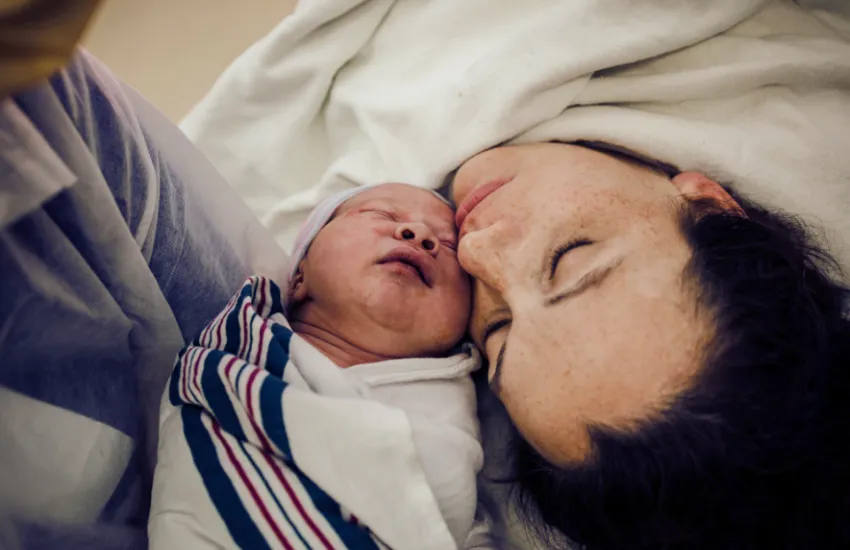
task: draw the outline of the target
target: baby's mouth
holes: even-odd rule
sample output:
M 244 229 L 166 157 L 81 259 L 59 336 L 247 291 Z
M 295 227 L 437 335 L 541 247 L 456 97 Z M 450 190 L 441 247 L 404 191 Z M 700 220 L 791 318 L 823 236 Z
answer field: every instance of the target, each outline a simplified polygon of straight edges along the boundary
M 411 263 L 407 262 L 403 260 L 391 260 L 380 263 L 384 265 L 390 264 L 394 264 L 398 266 L 402 269 L 406 269 L 417 276 L 422 283 L 427 285 L 424 276 L 419 268 L 415 265 Z
M 425 254 L 406 246 L 397 248 L 378 262 L 378 264 L 386 265 L 390 264 L 401 273 L 405 273 L 416 278 L 421 282 L 430 288 L 433 283 L 433 268 L 427 263 L 430 258 L 426 258 Z

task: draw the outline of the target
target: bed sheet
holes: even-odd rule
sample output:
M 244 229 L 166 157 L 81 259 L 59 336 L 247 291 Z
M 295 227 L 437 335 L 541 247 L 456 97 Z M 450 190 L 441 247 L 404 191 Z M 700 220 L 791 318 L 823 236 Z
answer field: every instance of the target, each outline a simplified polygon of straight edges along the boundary
M 286 247 L 301 221 L 318 201 L 339 190 L 382 181 L 404 181 L 435 189 L 470 155 L 502 143 L 591 140 L 606 142 L 687 170 L 700 171 L 767 206 L 796 213 L 821 228 L 832 251 L 850 268 L 850 160 L 845 132 L 850 122 L 850 14 L 844 0 L 683 0 L 609 1 L 487 0 L 410 2 L 387 0 L 302 1 L 294 13 L 237 59 L 180 125 Z

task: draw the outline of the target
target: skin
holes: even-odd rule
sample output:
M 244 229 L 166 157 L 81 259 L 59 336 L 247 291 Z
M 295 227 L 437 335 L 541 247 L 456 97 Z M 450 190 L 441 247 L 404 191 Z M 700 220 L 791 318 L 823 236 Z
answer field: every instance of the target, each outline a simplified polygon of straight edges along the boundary
M 511 180 L 475 207 L 463 223 L 458 255 L 462 267 L 474 277 L 470 334 L 489 360 L 490 383 L 524 438 L 552 463 L 565 465 L 586 459 L 590 450 L 588 424 L 627 427 L 659 410 L 690 383 L 700 366 L 700 354 L 711 324 L 698 309 L 694 292 L 682 275 L 691 254 L 676 221 L 678 208 L 687 198 L 712 197 L 730 208 L 737 207 L 722 187 L 698 173 L 684 173 L 672 179 L 646 167 L 578 146 L 559 144 L 535 144 L 494 148 L 469 159 L 457 172 L 452 191 L 458 205 L 471 191 L 489 182 Z M 576 244 L 551 267 L 554 256 L 569 243 Z
M 294 330 L 342 367 L 394 358 L 444 355 L 465 335 L 471 303 L 470 279 L 460 268 L 456 255 L 457 235 L 452 208 L 428 191 L 402 184 L 385 184 L 355 196 L 339 207 L 334 217 L 315 237 L 294 279 L 292 288 L 294 304 L 291 324 Z M 427 284 L 408 268 L 397 263 L 381 263 L 391 252 L 401 249 L 416 253 L 430 265 L 432 280 Z

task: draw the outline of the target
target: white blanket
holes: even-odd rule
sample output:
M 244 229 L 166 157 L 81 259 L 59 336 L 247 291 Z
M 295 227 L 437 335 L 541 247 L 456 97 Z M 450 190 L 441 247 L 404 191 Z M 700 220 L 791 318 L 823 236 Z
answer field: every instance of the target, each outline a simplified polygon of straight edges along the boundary
M 850 202 L 848 131 L 850 127 L 850 11 L 843 0 L 798 1 L 782 0 L 571 0 L 567 2 L 498 0 L 318 0 L 301 2 L 294 13 L 232 64 L 182 126 L 285 246 L 311 207 L 336 190 L 379 181 L 405 181 L 432 188 L 440 186 L 445 176 L 472 154 L 502 142 L 589 139 L 611 142 L 689 170 L 700 170 L 766 205 L 792 211 L 828 228 L 833 249 L 850 266 L 850 217 L 845 216 Z
M 365 399 L 385 405 L 394 413 L 403 412 L 410 427 L 410 434 L 421 470 L 434 496 L 438 508 L 459 548 L 464 548 L 473 523 L 476 507 L 476 474 L 481 470 L 483 459 L 478 423 L 475 390 L 469 375 L 481 365 L 480 355 L 472 345 L 466 343 L 464 351 L 446 358 L 407 358 L 355 365 L 342 370 L 298 335 L 293 335 L 290 344 L 291 361 L 284 372 L 283 380 L 291 386 L 327 397 L 340 398 L 348 402 L 353 399 Z M 333 462 L 340 478 L 351 478 L 359 470 L 341 465 L 351 463 L 350 457 L 336 457 L 326 451 L 321 458 Z M 355 441 L 354 446 L 369 434 L 356 430 L 352 433 L 334 434 Z M 306 424 L 309 433 L 328 428 L 321 425 Z M 371 465 L 381 475 L 385 474 L 383 462 Z M 383 445 L 392 445 L 392 440 L 383 435 Z M 406 479 L 396 479 L 397 486 L 406 483 Z M 272 319 L 287 324 L 281 315 Z M 387 520 L 393 522 L 392 514 L 387 514 Z
M 364 549 L 395 548 L 447 549 L 465 546 L 476 509 L 476 477 L 483 459 L 478 434 L 474 391 L 469 375 L 479 364 L 478 353 L 471 347 L 449 358 L 410 358 L 339 368 L 291 330 L 283 317 L 281 289 L 268 278 L 252 277 L 199 335 L 180 352 L 163 399 L 157 464 L 148 529 L 151 549 L 187 548 Z

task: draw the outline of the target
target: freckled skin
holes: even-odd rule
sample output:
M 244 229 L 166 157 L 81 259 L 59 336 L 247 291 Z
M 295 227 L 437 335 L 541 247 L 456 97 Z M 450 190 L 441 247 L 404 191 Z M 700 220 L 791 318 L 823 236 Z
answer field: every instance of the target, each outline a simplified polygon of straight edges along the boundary
M 523 436 L 553 463 L 566 463 L 584 458 L 588 450 L 587 422 L 624 427 L 662 407 L 670 397 L 685 388 L 699 368 L 699 353 L 709 329 L 707 320 L 697 317 L 695 295 L 682 281 L 682 272 L 691 254 L 677 224 L 676 205 L 687 196 L 713 196 L 726 193 L 714 183 L 690 173 L 672 180 L 656 172 L 586 148 L 561 144 L 537 144 L 496 148 L 475 156 L 462 166 L 455 177 L 454 198 L 457 203 L 479 185 L 496 180 L 514 178 L 475 207 L 466 220 L 459 249 L 460 265 L 474 277 L 471 334 L 490 360 L 490 377 L 501 346 L 506 345 L 497 392 Z M 601 284 L 547 308 L 546 298 L 574 284 L 593 267 L 617 264 Z M 563 255 L 550 281 L 549 266 L 552 250 L 573 239 L 586 239 L 593 242 Z M 482 337 L 486 324 L 505 318 L 512 322 L 483 342 Z

